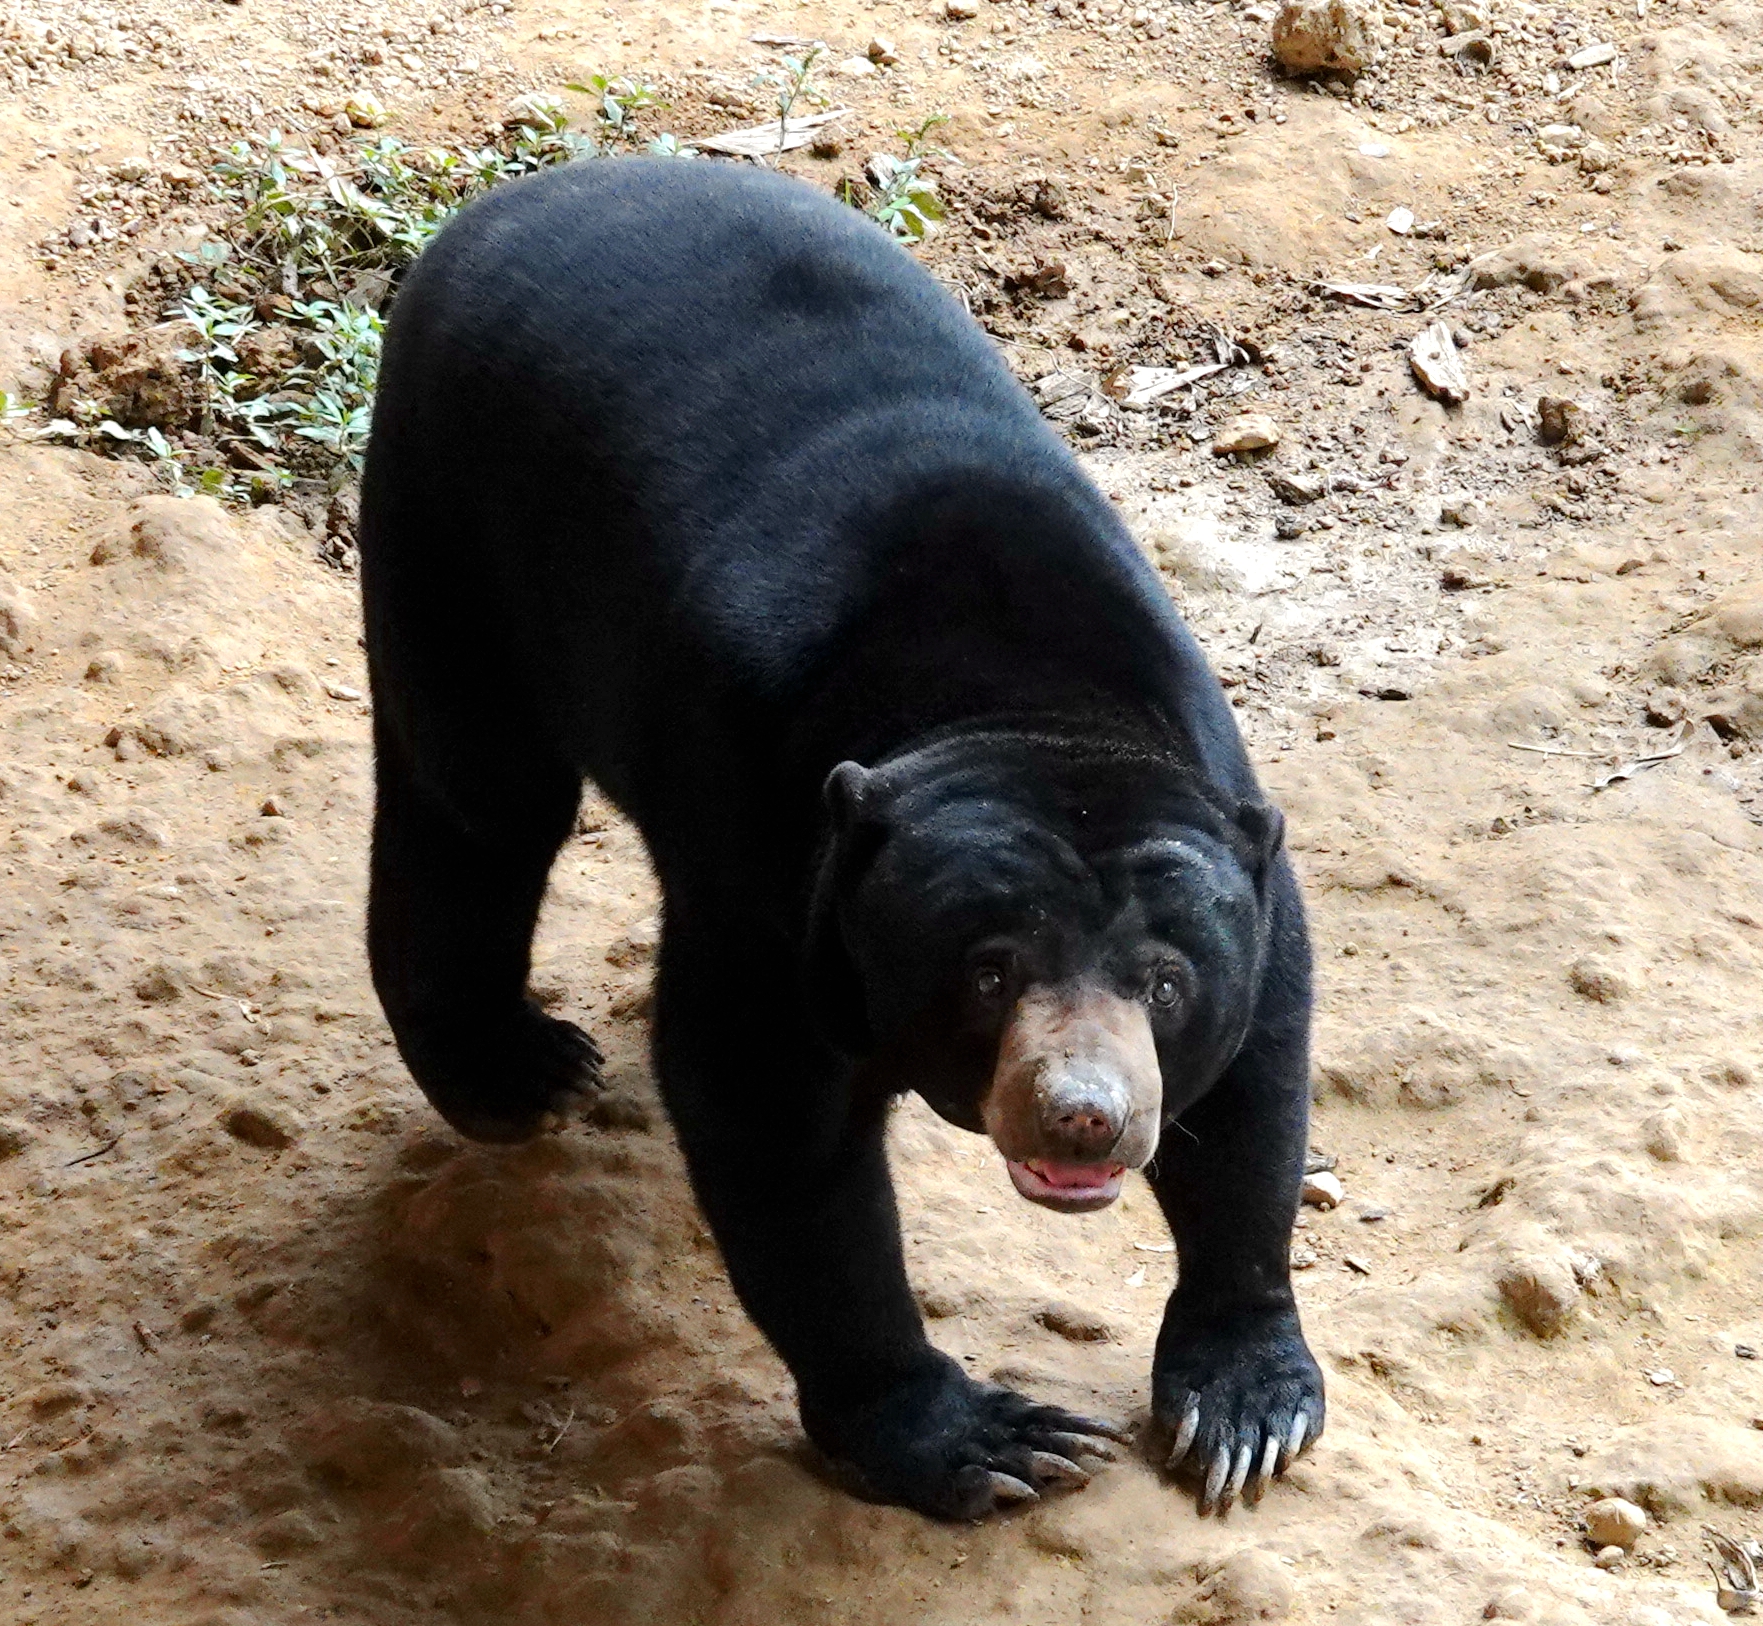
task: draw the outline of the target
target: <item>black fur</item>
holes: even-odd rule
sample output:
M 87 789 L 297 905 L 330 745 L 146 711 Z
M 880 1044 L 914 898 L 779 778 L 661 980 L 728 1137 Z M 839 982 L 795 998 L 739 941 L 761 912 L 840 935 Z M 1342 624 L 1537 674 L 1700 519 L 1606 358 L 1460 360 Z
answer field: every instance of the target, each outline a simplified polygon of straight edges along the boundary
M 468 1136 L 519 1140 L 596 1079 L 592 1041 L 527 1001 L 528 944 L 549 868 L 589 777 L 641 828 L 665 894 L 654 1050 L 665 1099 L 738 1293 L 796 1376 L 806 1430 L 869 1493 L 943 1515 L 973 1515 L 1048 1475 L 1035 1450 L 1069 1454 L 1083 1421 L 973 1382 L 927 1343 L 906 1278 L 882 1140 L 888 1099 L 915 1086 L 952 1120 L 976 1127 L 997 1025 L 966 1001 L 964 974 L 982 938 L 1023 979 L 1099 976 L 1132 998 L 1153 959 L 1183 966 L 1180 1009 L 1156 1015 L 1168 1126 L 1150 1174 L 1179 1244 L 1180 1278 L 1156 1352 L 1154 1408 L 1173 1427 L 1196 1395 L 1203 1453 L 1281 1435 L 1300 1406 L 1321 1426 L 1321 1379 L 1301 1337 L 1286 1271 L 1307 1114 L 1308 949 L 1297 891 L 1231 716 L 1200 652 L 1119 521 L 974 327 L 906 254 L 860 216 L 786 179 L 708 161 L 579 164 L 497 190 L 445 230 L 408 276 L 390 327 L 363 496 L 362 573 L 376 721 L 378 792 L 369 930 L 376 986 L 410 1069 L 440 1112 Z

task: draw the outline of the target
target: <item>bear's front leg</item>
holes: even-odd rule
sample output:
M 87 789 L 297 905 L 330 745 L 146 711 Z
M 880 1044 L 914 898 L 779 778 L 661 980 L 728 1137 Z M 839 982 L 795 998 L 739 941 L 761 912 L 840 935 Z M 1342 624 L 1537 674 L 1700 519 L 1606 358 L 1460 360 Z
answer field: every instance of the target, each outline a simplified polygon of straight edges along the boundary
M 1302 1333 L 1289 1275 L 1290 1236 L 1298 1204 L 1308 1132 L 1307 998 L 1299 998 L 1285 1023 L 1259 1028 L 1220 1082 L 1165 1133 L 1149 1176 L 1177 1243 L 1179 1278 L 1165 1311 L 1153 1361 L 1153 1412 L 1173 1436 L 1167 1467 L 1198 1482 L 1200 1512 L 1226 1511 L 1240 1493 L 1250 1502 L 1322 1433 L 1325 1417 L 1324 1381 Z
M 853 1100 L 833 1060 L 806 1041 L 797 1044 L 767 1021 L 777 996 L 723 953 L 694 955 L 670 919 L 657 991 L 657 1060 L 662 1087 L 701 1203 L 742 1303 L 796 1379 L 804 1430 L 861 1494 L 943 1518 L 974 1519 L 1058 1485 L 1081 1485 L 1090 1477 L 1079 1456 L 1111 1457 L 1121 1430 L 973 1380 L 929 1343 L 906 1277 L 894 1197 L 885 1154 L 886 1099 Z M 749 943 L 741 958 L 747 965 L 767 962 Z

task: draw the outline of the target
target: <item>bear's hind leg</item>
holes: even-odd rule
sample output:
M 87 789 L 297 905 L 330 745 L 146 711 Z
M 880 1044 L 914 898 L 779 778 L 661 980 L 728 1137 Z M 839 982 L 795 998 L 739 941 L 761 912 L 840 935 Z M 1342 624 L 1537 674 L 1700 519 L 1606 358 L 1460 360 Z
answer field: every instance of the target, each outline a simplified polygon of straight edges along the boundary
M 496 787 L 493 797 L 478 796 L 468 814 L 420 777 L 401 743 L 384 726 L 376 731 L 376 797 L 368 920 L 369 948 L 374 984 L 407 1066 L 433 1105 L 459 1133 L 480 1141 L 510 1143 L 529 1138 L 599 1084 L 600 1051 L 576 1025 L 544 1015 L 526 993 L 531 941 L 552 860 L 572 829 L 580 785 L 571 771 L 504 757 L 483 765 L 479 783 Z

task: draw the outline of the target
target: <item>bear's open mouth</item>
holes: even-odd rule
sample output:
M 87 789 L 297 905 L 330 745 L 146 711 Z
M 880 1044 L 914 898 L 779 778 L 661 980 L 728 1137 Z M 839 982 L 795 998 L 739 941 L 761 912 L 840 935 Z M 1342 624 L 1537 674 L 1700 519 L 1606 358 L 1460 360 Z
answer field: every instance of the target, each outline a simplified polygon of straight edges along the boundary
M 1006 1160 L 1009 1173 L 1018 1193 L 1030 1201 L 1064 1212 L 1088 1212 L 1105 1207 L 1118 1197 L 1126 1167 L 1118 1163 L 1077 1163 L 1032 1159 L 1028 1160 Z

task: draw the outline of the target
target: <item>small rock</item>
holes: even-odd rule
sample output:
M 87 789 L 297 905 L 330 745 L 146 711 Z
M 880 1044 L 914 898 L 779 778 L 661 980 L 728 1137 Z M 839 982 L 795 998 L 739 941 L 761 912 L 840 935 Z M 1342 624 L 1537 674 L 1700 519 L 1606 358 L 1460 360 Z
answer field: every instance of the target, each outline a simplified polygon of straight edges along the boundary
M 342 117 L 346 120 L 348 125 L 357 128 L 376 128 L 386 123 L 389 115 L 383 104 L 371 95 L 359 94 L 349 98 L 344 104 Z
M 1372 1267 L 1368 1261 L 1358 1256 L 1347 1255 L 1342 1257 L 1345 1267 L 1357 1274 L 1369 1276 L 1372 1272 Z
M 1305 1175 L 1300 1193 L 1304 1203 L 1326 1211 L 1336 1208 L 1345 1198 L 1346 1192 L 1343 1184 L 1335 1174 L 1322 1170 Z
M 891 66 L 898 62 L 896 46 L 892 40 L 878 34 L 869 41 L 866 52 L 870 60 L 881 66 Z
M 1563 124 L 1556 123 L 1543 126 L 1538 132 L 1537 140 L 1546 152 L 1551 150 L 1558 154 L 1577 150 L 1584 144 L 1585 136 L 1583 129 L 1576 124 Z
M 853 56 L 837 63 L 834 71 L 844 78 L 864 78 L 873 76 L 879 71 L 877 62 L 866 56 Z
M 1272 53 L 1287 72 L 1300 75 L 1324 72 L 1357 75 L 1378 58 L 1376 31 L 1379 19 L 1376 9 L 1360 0 L 1287 0 L 1273 22 Z
M 1482 30 L 1473 30 L 1447 38 L 1439 44 L 1440 55 L 1464 61 L 1470 61 L 1484 67 L 1491 67 L 1497 54 L 1494 42 L 1488 33 Z
M 1605 42 L 1586 47 L 1574 53 L 1567 58 L 1567 64 L 1571 69 L 1582 70 L 1607 64 L 1613 61 L 1617 54 L 1616 44 Z
M 1114 1331 L 1107 1322 L 1090 1310 L 1064 1302 L 1055 1302 L 1036 1311 L 1034 1319 L 1047 1330 L 1074 1342 L 1097 1342 L 1112 1341 Z
M 1443 524 L 1459 528 L 1473 528 L 1482 522 L 1484 515 L 1481 504 L 1471 497 L 1464 495 L 1453 495 L 1441 499 L 1440 519 Z
M 1214 455 L 1225 455 L 1263 450 L 1277 446 L 1280 439 L 1279 429 L 1270 416 L 1262 413 L 1249 413 L 1240 416 L 1224 426 L 1214 438 L 1211 448 Z
M 1409 348 L 1410 366 L 1421 385 L 1429 394 L 1449 404 L 1461 403 L 1467 399 L 1469 392 L 1468 380 L 1449 325 L 1437 320 L 1415 337 Z
M 1599 1549 L 1593 1560 L 1594 1565 L 1602 1570 L 1609 1571 L 1618 1568 L 1627 1556 L 1623 1549 L 1616 1545 L 1609 1545 Z
M 1269 486 L 1282 501 L 1295 506 L 1316 502 L 1328 494 L 1329 483 L 1326 475 L 1310 475 L 1292 476 L 1270 471 L 1267 476 Z
M 1655 1387 L 1666 1387 L 1674 1385 L 1677 1381 L 1675 1373 L 1672 1369 L 1666 1368 L 1647 1370 L 1644 1374 L 1648 1382 Z
M 1594 433 L 1591 417 L 1586 408 L 1579 403 L 1567 398 L 1544 396 L 1538 402 L 1539 425 L 1538 438 L 1543 444 L 1575 447 L 1588 443 Z
M 1531 1257 L 1514 1261 L 1502 1273 L 1498 1282 L 1499 1293 L 1521 1322 L 1539 1338 L 1552 1337 L 1564 1330 L 1579 1312 L 1580 1292 L 1578 1284 L 1568 1266 L 1550 1258 Z
M 1602 1004 L 1615 1004 L 1626 998 L 1631 991 L 1628 981 L 1616 968 L 1595 956 L 1586 956 L 1572 963 L 1568 969 L 1568 980 L 1572 990 L 1583 998 Z
M 326 695 L 335 700 L 347 702 L 359 702 L 363 697 L 362 691 L 347 685 L 327 683 L 323 685 Z
M 1625 1553 L 1632 1548 L 1648 1527 L 1648 1515 L 1642 1508 L 1620 1497 L 1609 1497 L 1594 1503 L 1585 1510 L 1584 1523 L 1588 1540 L 1601 1549 L 1615 1548 Z
M 1580 149 L 1578 162 L 1581 172 L 1589 174 L 1600 174 L 1613 169 L 1615 161 L 1614 154 L 1602 141 L 1591 139 Z
M 946 19 L 953 21 L 971 20 L 977 16 L 979 9 L 978 0 L 944 0 L 943 14 Z
M 1386 225 L 1389 230 L 1398 235 L 1408 235 L 1413 229 L 1416 220 L 1413 211 L 1405 206 L 1399 206 L 1386 217 Z
M 1275 517 L 1275 536 L 1282 540 L 1295 540 L 1304 535 L 1308 528 L 1308 523 L 1303 517 L 1292 514 L 1281 514 Z
M 630 969 L 650 963 L 654 959 L 660 943 L 660 922 L 658 917 L 651 916 L 637 923 L 625 934 L 614 940 L 604 953 L 608 963 L 619 969 Z
M 265 1150 L 284 1150 L 295 1142 L 300 1132 L 291 1120 L 275 1109 L 241 1102 L 222 1112 L 220 1123 L 227 1132 L 246 1144 Z
M 28 1148 L 34 1138 L 29 1126 L 15 1119 L 0 1119 L 0 1162 L 19 1156 Z
M 131 183 L 139 181 L 147 174 L 148 165 L 145 159 L 137 157 L 128 157 L 120 161 L 112 167 L 112 173 L 118 180 Z

